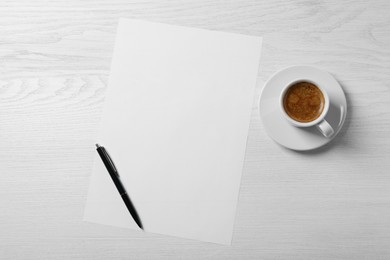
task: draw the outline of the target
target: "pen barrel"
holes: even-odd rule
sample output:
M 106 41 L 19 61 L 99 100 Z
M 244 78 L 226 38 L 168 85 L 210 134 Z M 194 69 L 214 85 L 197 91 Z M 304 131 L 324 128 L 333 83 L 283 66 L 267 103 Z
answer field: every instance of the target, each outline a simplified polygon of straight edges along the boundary
M 118 173 L 115 167 L 114 168 L 111 162 L 110 164 L 110 159 L 106 156 L 107 153 L 104 147 L 99 147 L 97 150 L 97 151 L 103 162 L 113 181 L 120 195 L 122 195 L 126 193 L 126 190 L 121 181 Z
M 120 178 L 119 177 L 114 175 L 114 177 L 110 172 L 110 175 L 118 191 L 121 196 L 127 193 L 125 188 L 120 180 Z

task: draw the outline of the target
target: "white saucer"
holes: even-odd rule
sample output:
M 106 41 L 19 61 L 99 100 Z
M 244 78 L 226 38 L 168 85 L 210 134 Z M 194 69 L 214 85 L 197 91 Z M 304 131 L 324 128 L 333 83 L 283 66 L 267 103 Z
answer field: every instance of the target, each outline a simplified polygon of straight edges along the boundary
M 347 106 L 345 95 L 341 87 L 334 77 L 327 72 L 317 68 L 309 66 L 293 66 L 282 70 L 273 75 L 265 84 L 260 97 L 260 106 L 259 104 L 260 115 L 267 133 L 275 141 L 281 145 L 290 149 L 302 151 L 315 149 L 323 146 L 330 142 L 338 133 L 342 127 L 346 118 Z M 279 97 L 283 87 L 292 81 L 303 78 L 312 80 L 325 88 L 330 98 L 330 108 L 325 118 L 334 129 L 335 133 L 329 138 L 324 137 L 315 127 L 301 128 L 296 127 L 290 124 L 283 116 L 279 106 Z

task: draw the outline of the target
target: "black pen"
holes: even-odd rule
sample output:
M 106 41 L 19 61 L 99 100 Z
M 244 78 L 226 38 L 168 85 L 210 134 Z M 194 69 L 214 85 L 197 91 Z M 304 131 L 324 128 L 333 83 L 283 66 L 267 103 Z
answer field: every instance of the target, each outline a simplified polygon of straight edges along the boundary
M 125 188 L 122 183 L 118 172 L 113 162 L 108 153 L 104 147 L 99 145 L 100 144 L 96 144 L 97 150 L 114 183 L 117 189 L 125 204 L 136 223 L 143 230 L 143 226 L 141 221 L 136 210 L 129 197 L 127 193 Z

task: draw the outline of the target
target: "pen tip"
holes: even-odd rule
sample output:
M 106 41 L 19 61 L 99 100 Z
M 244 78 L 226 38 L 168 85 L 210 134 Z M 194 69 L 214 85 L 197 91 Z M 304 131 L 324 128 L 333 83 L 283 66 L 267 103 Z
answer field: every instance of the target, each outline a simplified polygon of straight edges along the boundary
M 96 147 L 99 148 L 101 146 L 98 144 L 96 144 Z
M 144 228 L 140 220 L 138 218 L 138 222 L 137 220 L 136 223 L 139 227 L 140 229 L 144 231 Z

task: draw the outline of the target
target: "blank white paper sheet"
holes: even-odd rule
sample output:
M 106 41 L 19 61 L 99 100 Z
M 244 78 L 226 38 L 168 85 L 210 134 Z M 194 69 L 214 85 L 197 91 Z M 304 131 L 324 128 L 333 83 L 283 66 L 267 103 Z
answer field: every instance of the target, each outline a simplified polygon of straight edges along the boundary
M 120 19 L 118 27 L 105 104 L 97 142 L 107 149 L 114 161 L 129 195 L 139 214 L 146 232 L 150 232 L 223 244 L 231 244 L 248 131 L 260 56 L 262 39 L 257 37 L 134 20 Z M 138 229 L 117 191 L 100 158 L 96 152 L 84 216 L 86 221 L 133 229 Z

